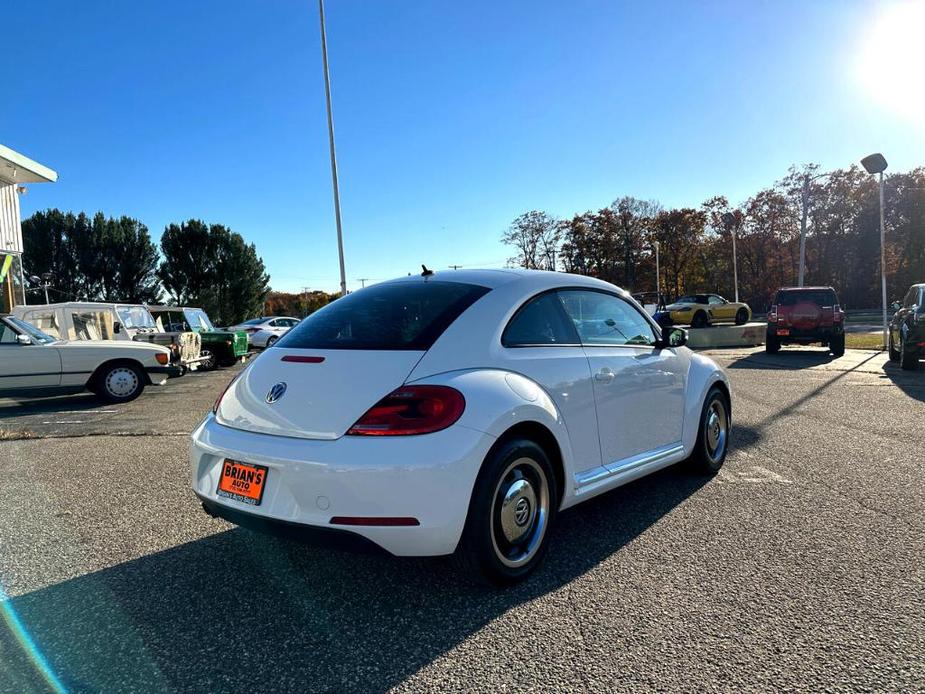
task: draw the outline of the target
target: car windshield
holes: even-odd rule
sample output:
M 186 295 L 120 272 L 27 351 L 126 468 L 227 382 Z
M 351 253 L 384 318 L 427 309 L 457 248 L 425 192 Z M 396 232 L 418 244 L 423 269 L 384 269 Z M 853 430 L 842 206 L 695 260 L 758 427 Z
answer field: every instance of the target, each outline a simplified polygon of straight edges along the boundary
M 34 342 L 42 344 L 49 344 L 57 341 L 57 339 L 45 333 L 28 323 L 12 316 L 5 319 L 19 331 L 31 337 Z
M 777 304 L 781 306 L 793 306 L 797 304 L 806 302 L 816 304 L 822 306 L 831 306 L 838 303 L 834 291 L 826 289 L 818 290 L 782 291 L 778 293 Z
M 192 330 L 214 331 L 214 327 L 206 313 L 200 309 L 184 309 L 184 315 Z
M 123 325 L 128 328 L 157 328 L 156 324 L 148 309 L 142 306 L 122 306 L 117 309 L 118 314 Z
M 419 283 L 403 282 L 375 285 L 337 300 L 312 314 L 287 333 L 278 343 L 281 348 L 296 348 L 368 350 L 426 350 L 460 314 L 490 289 L 483 286 L 450 282 L 433 281 Z
M 704 304 L 708 303 L 708 295 L 686 295 L 678 299 L 676 303 L 689 303 Z

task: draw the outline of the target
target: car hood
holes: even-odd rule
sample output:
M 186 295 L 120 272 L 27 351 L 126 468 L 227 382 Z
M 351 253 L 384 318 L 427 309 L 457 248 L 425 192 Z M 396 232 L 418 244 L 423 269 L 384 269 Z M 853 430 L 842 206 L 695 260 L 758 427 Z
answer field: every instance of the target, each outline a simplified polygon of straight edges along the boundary
M 53 343 L 55 347 L 71 350 L 85 350 L 104 349 L 108 351 L 116 351 L 128 353 L 152 353 L 161 352 L 170 354 L 170 350 L 160 345 L 150 343 L 118 340 L 79 340 L 75 341 L 65 340 L 61 340 Z

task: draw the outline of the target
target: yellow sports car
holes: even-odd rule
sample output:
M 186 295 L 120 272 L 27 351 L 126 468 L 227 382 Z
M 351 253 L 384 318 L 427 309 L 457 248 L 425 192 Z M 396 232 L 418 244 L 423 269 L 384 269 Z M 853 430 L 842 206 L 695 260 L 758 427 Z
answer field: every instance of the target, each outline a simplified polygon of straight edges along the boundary
M 730 302 L 716 294 L 693 294 L 680 297 L 677 301 L 667 306 L 666 310 L 673 324 L 688 324 L 694 328 L 701 328 L 714 323 L 725 322 L 733 322 L 737 325 L 741 325 L 749 321 L 751 317 L 751 311 L 747 304 L 740 302 Z

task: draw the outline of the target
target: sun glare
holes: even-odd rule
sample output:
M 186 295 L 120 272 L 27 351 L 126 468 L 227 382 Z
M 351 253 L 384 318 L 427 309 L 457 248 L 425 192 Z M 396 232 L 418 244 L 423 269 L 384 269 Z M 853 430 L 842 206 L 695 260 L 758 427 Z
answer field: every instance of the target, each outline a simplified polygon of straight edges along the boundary
M 925 90 L 922 83 L 925 66 L 925 2 L 918 1 L 884 5 L 880 13 L 862 33 L 860 37 L 861 45 L 858 69 L 860 79 L 867 93 L 892 111 L 915 120 L 925 128 Z

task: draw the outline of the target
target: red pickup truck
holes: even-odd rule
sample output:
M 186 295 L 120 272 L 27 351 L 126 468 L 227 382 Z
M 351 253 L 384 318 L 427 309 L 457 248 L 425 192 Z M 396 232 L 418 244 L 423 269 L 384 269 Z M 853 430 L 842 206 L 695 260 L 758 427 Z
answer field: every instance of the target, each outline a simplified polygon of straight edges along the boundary
M 795 287 L 793 288 L 781 288 L 777 293 L 767 318 L 766 351 L 770 353 L 777 353 L 782 345 L 819 343 L 828 347 L 836 357 L 843 356 L 845 348 L 845 338 L 844 329 L 845 315 L 840 306 L 834 289 L 830 287 Z

